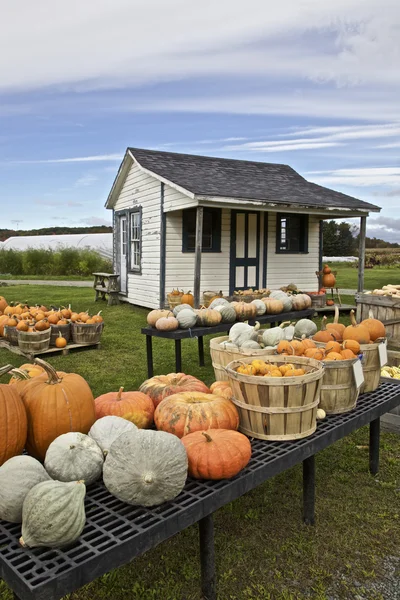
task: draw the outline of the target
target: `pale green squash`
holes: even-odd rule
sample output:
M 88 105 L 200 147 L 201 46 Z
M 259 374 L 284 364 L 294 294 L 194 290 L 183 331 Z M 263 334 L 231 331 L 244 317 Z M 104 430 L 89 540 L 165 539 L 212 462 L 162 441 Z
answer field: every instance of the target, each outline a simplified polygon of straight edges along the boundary
M 47 471 L 52 478 L 65 482 L 84 480 L 86 485 L 90 485 L 101 477 L 104 459 L 102 450 L 94 440 L 87 435 L 77 432 L 68 432 L 57 437 L 50 445 L 46 453 L 44 464 Z

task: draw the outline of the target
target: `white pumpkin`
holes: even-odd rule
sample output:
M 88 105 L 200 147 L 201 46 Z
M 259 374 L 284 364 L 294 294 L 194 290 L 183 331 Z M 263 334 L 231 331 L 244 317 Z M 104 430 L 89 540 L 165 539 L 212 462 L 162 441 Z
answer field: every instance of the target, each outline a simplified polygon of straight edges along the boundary
M 252 305 L 253 303 L 256 307 L 257 311 L 257 315 L 260 315 L 258 316 L 265 314 L 266 310 L 266 306 L 264 302 L 262 300 L 256 299 L 251 302 Z
M 214 309 L 219 306 L 223 306 L 230 305 L 229 301 L 224 298 L 220 297 L 222 298 L 217 298 L 212 301 L 208 307 Z
M 94 440 L 106 456 L 112 443 L 124 432 L 130 430 L 138 430 L 137 426 L 132 422 L 119 416 L 109 415 L 111 416 L 106 416 L 99 419 L 95 422 L 89 431 L 88 435 Z
M 264 346 L 269 346 L 276 347 L 283 338 L 284 340 L 285 336 L 284 329 L 280 326 L 264 330 L 262 338 Z
M 289 323 L 288 325 L 284 327 L 284 339 L 288 341 L 292 341 L 295 334 L 295 329 L 294 325 L 288 322 Z
M 271 292 L 269 297 L 271 298 L 278 299 L 283 303 L 283 312 L 287 312 L 292 310 L 292 297 L 287 295 L 285 292 L 278 290 L 277 291 L 273 291 Z
M 102 450 L 94 440 L 87 435 L 77 432 L 68 432 L 57 437 L 49 446 L 46 453 L 44 464 L 47 471 L 52 478 L 64 482 L 84 480 L 86 485 L 90 485 L 100 478 L 102 471 L 104 459 Z
M 71 545 L 78 539 L 85 525 L 85 512 L 84 501 L 86 490 L 85 484 L 81 481 L 70 482 L 46 481 L 35 485 L 28 493 L 23 504 L 22 519 L 22 536 L 19 541 L 23 547 L 41 547 L 60 548 Z
M 224 323 L 232 323 L 236 321 L 236 312 L 234 308 L 229 303 L 225 304 L 220 304 L 213 308 L 221 314 L 221 322 Z
M 317 409 L 316 418 L 318 420 L 322 420 L 326 417 L 326 413 L 324 409 L 319 408 Z
M 182 490 L 185 484 L 187 476 L 188 461 L 186 451 L 180 439 L 167 432 L 148 430 L 140 430 L 136 432 L 127 432 L 121 435 L 112 445 L 105 461 L 103 473 L 103 480 L 109 492 L 120 500 L 129 504 L 143 506 L 155 506 L 175 498 Z
M 255 326 L 250 326 L 245 323 L 237 323 L 233 325 L 229 332 L 229 340 L 235 344 L 240 347 L 244 342 L 251 340 L 256 340 L 258 336 L 257 332 L 260 326 L 261 325 L 257 322 Z
M 32 457 L 25 455 L 13 457 L 6 461 L 0 468 L 0 519 L 10 522 L 17 523 L 22 522 L 22 509 L 24 500 L 29 491 L 37 484 L 51 479 L 40 462 Z
M 175 306 L 173 310 L 173 314 L 175 317 L 183 310 L 190 310 L 193 312 L 194 312 L 193 307 L 192 307 L 188 304 L 180 304 L 176 306 Z
M 314 335 L 317 331 L 317 326 L 314 322 L 309 319 L 300 319 L 295 326 L 295 337 L 302 338 L 303 336 L 310 337 Z
M 260 350 L 261 348 L 260 344 L 253 340 L 248 340 L 241 345 L 241 350 L 244 349 L 255 349 Z
M 228 350 L 239 350 L 239 347 L 235 344 L 231 342 L 227 341 L 220 343 L 220 345 L 223 349 Z
M 184 309 L 180 311 L 179 311 L 176 317 L 179 323 L 179 326 L 184 329 L 188 329 L 193 327 L 196 325 L 197 317 L 196 313 L 191 309 Z

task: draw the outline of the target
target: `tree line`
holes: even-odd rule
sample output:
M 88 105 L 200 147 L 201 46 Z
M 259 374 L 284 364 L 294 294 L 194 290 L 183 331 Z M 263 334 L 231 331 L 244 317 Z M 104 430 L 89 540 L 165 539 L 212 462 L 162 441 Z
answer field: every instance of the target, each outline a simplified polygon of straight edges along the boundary
M 331 256 L 358 256 L 359 232 L 357 226 L 344 222 L 337 222 L 332 220 L 330 221 L 323 221 L 323 255 L 328 257 Z M 400 248 L 400 243 L 391 243 L 375 237 L 371 238 L 366 236 L 366 248 Z

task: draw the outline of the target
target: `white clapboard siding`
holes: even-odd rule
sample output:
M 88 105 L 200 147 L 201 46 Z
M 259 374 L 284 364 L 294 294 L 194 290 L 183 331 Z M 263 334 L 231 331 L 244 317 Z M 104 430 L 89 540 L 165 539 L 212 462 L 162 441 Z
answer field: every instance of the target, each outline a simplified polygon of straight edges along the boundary
M 193 206 L 197 206 L 197 201 L 196 201 L 170 186 L 165 185 L 164 192 L 164 212 L 169 212 L 191 207 Z
M 166 294 L 175 288 L 193 291 L 194 277 L 194 253 L 182 253 L 182 211 L 166 214 Z M 201 292 L 208 290 L 222 291 L 226 296 L 229 292 L 229 266 L 230 244 L 230 211 L 222 209 L 221 253 L 202 253 L 201 268 Z
M 130 303 L 151 308 L 159 308 L 160 304 L 159 292 L 160 286 L 160 229 L 161 185 L 160 181 L 141 171 L 137 165 L 133 164 L 122 188 L 115 206 L 115 211 L 134 208 L 138 206 L 142 207 L 142 223 L 141 274 L 128 273 L 128 292 L 127 297 L 121 297 Z
M 315 273 L 319 267 L 319 219 L 309 215 L 308 250 L 307 254 L 276 254 L 276 213 L 269 213 L 268 226 L 268 245 L 267 268 L 267 286 L 271 289 L 277 289 L 282 286 L 294 282 L 301 290 L 308 291 L 317 290 L 318 285 Z

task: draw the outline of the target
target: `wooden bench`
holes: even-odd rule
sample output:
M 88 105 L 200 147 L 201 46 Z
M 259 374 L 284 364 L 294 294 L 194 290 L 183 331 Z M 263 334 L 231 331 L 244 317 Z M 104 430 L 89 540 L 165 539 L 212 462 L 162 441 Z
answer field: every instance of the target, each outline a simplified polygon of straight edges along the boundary
M 118 296 L 120 291 L 119 284 L 119 274 L 115 274 L 96 272 L 98 273 L 91 273 L 94 277 L 95 303 L 98 300 L 107 300 L 108 295 L 108 305 L 115 305 L 119 304 L 119 298 Z

